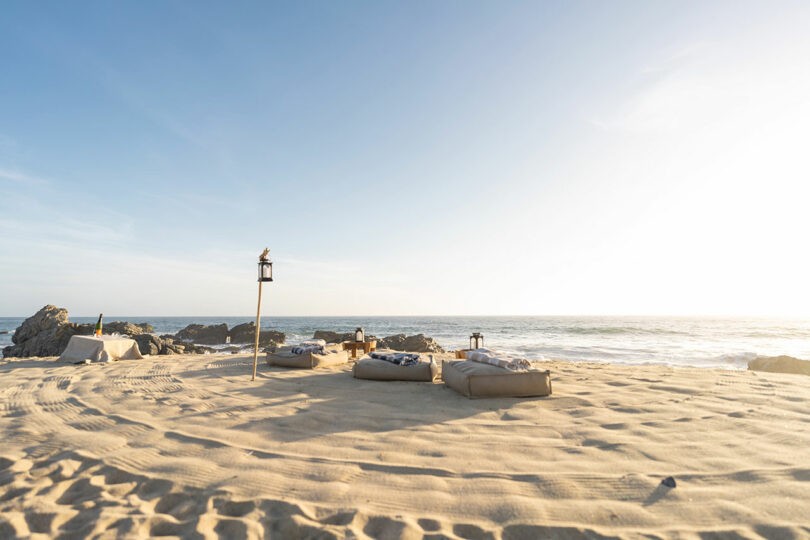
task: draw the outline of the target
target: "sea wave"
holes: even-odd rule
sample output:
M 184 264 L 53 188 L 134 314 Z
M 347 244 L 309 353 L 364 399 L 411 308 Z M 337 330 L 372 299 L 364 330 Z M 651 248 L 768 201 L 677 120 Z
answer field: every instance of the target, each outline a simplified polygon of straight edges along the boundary
M 646 335 L 690 335 L 689 332 L 660 328 L 646 328 L 627 326 L 599 327 L 589 327 L 574 326 L 570 327 L 558 327 L 548 329 L 563 333 L 586 335 L 590 334 L 599 335 L 641 334 Z
M 706 361 L 723 366 L 732 366 L 737 368 L 744 369 L 747 367 L 748 362 L 758 357 L 758 354 L 754 352 L 736 352 L 732 353 L 724 354 L 710 358 Z

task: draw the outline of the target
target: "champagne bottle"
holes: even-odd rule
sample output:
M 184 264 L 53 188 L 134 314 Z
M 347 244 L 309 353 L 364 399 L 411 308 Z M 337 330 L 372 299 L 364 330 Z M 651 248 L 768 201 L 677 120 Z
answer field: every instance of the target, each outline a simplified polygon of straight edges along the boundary
M 97 322 L 95 326 L 94 336 L 99 337 L 102 335 L 102 318 L 103 314 L 100 314 Z

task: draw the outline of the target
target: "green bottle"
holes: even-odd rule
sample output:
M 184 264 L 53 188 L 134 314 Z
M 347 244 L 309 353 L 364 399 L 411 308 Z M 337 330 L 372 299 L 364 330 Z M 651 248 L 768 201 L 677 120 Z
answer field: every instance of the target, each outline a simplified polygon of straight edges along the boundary
M 102 335 L 102 318 L 103 314 L 100 314 L 97 322 L 95 326 L 94 336 L 99 337 Z

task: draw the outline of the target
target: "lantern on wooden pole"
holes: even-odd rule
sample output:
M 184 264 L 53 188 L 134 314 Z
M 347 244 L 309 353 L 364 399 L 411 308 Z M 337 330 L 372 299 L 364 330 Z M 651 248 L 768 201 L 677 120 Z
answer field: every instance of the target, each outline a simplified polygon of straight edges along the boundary
M 252 381 L 255 379 L 257 368 L 258 351 L 260 334 L 260 322 L 262 294 L 262 286 L 263 282 L 273 282 L 272 271 L 272 263 L 268 257 L 269 249 L 265 248 L 263 252 L 260 254 L 258 266 L 258 284 L 259 284 L 255 339 L 253 364 Z

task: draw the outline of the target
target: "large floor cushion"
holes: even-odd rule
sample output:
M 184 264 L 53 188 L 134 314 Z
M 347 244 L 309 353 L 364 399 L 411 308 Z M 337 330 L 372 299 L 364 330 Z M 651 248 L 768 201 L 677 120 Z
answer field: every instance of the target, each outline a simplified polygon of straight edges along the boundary
M 499 397 L 516 397 L 545 396 L 551 394 L 552 389 L 549 371 L 534 370 L 530 371 L 512 371 L 496 366 L 472 361 L 460 360 L 448 362 L 443 360 L 442 367 L 442 378 L 447 386 L 470 398 Z
M 387 381 L 425 381 L 429 382 L 434 380 L 438 373 L 438 366 L 433 362 L 420 362 L 419 364 L 408 366 L 400 366 L 384 360 L 369 358 L 363 358 L 355 363 L 352 370 L 354 378 Z
M 268 352 L 266 358 L 268 366 L 277 366 L 295 368 L 305 368 L 309 369 L 330 367 L 347 363 L 349 359 L 348 352 L 334 349 L 327 349 L 324 354 L 305 353 L 303 354 L 294 354 L 287 348 L 272 353 Z

